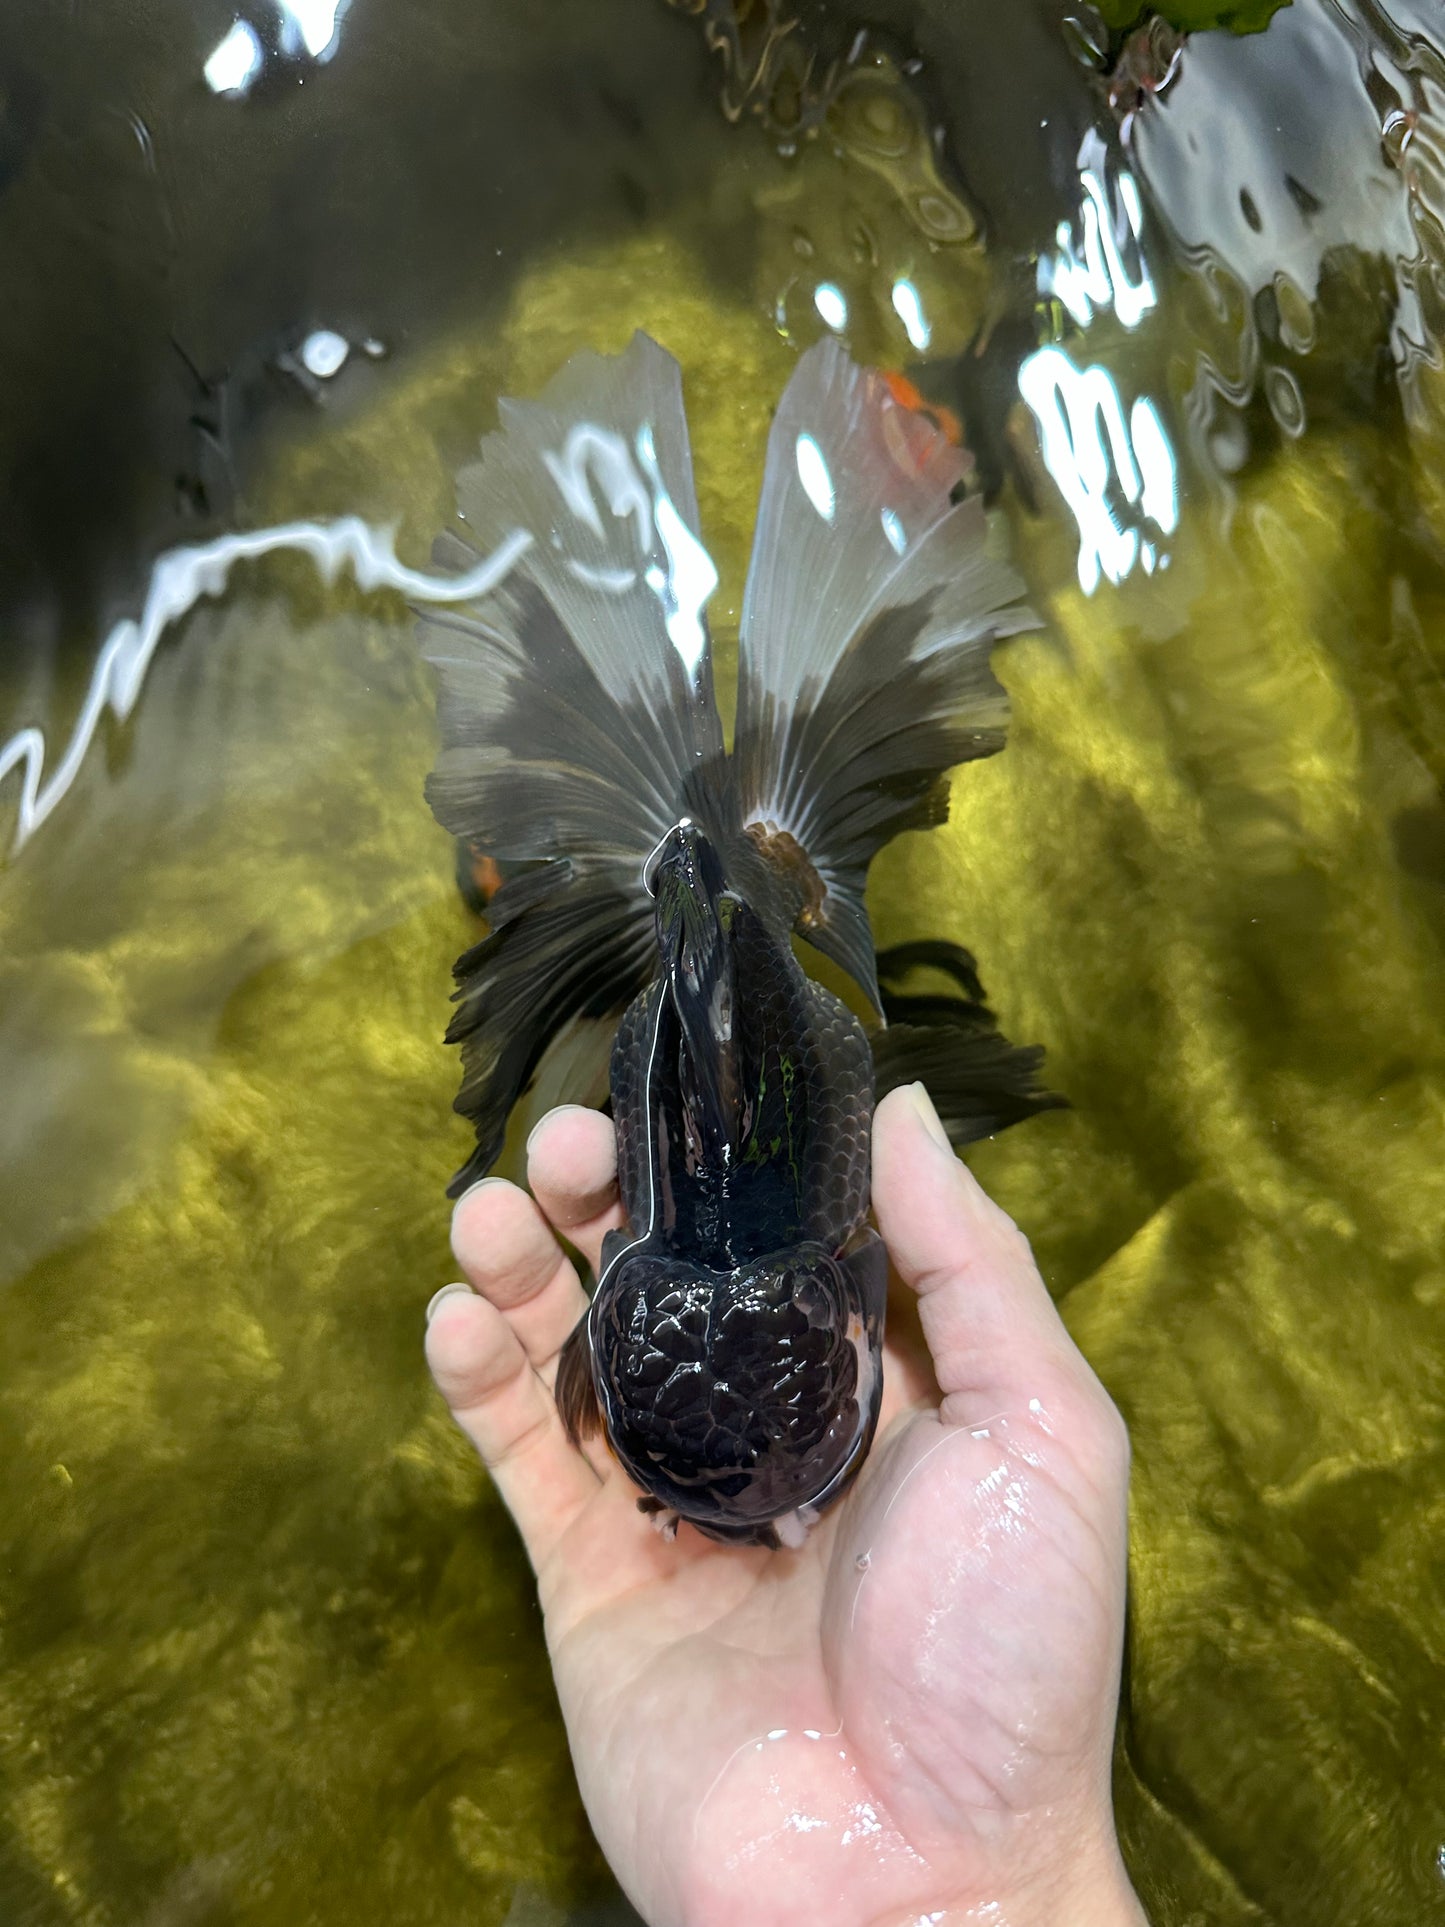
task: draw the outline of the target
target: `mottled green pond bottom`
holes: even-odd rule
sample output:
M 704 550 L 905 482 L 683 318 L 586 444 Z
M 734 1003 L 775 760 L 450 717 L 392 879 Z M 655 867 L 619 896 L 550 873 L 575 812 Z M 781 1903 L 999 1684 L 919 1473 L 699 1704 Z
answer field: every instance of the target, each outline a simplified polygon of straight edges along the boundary
M 302 562 L 259 566 L 171 637 L 137 711 L 0 885 L 0 1266 L 0 1908 L 7 1922 L 234 1927 L 555 1922 L 610 1892 L 574 1790 L 526 1571 L 503 1511 L 428 1387 L 420 1352 L 422 1307 L 450 1274 L 442 1189 L 466 1142 L 448 1110 L 457 1070 L 440 1045 L 452 959 L 471 934 L 420 787 L 432 753 L 431 697 L 398 599 L 322 589 Z M 943 933 L 972 947 L 1008 1034 L 1047 1045 L 1051 1080 L 1074 1104 L 977 1150 L 974 1168 L 1027 1229 L 1072 1328 L 1131 1421 L 1135 1450 L 1129 1660 L 1118 1767 L 1119 1822 L 1139 1887 L 1158 1922 L 1412 1924 L 1442 1907 L 1441 1597 L 1445 1595 L 1445 817 L 1440 804 L 1445 595 L 1401 582 L 1389 530 L 1404 491 L 1445 538 L 1440 396 L 1413 437 L 1364 422 L 1308 435 L 1241 477 L 1232 523 L 1187 505 L 1170 574 L 1086 599 L 1075 585 L 1067 519 L 1010 517 L 1046 632 L 999 654 L 1016 715 L 1008 751 L 960 777 L 948 829 L 898 844 L 879 867 L 873 903 L 884 939 Z M 705 533 L 724 576 L 713 612 L 724 657 L 734 629 L 768 414 L 793 357 L 752 288 L 705 275 L 690 236 L 720 214 L 697 210 L 665 231 L 535 268 L 500 324 L 438 346 L 372 408 L 316 432 L 277 463 L 256 521 L 356 510 L 403 518 L 401 552 L 419 563 L 451 506 L 438 428 L 485 424 L 496 393 L 535 389 L 576 345 L 616 347 L 643 325 L 683 361 Z M 963 269 L 930 302 L 964 341 L 983 299 Z

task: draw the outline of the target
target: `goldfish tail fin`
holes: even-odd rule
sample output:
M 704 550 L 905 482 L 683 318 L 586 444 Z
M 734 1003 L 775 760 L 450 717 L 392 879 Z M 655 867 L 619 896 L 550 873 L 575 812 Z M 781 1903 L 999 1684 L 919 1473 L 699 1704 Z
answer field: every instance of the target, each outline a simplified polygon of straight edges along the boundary
M 972 956 L 953 943 L 916 941 L 879 953 L 877 964 L 887 1025 L 873 1036 L 876 1093 L 879 1098 L 904 1083 L 923 1082 L 953 1143 L 957 1148 L 1048 1109 L 1067 1108 L 1067 1100 L 1047 1090 L 1040 1082 L 1043 1050 L 1013 1045 L 1002 1033 L 986 1004 Z M 953 979 L 957 994 L 904 994 L 897 986 L 919 969 L 932 969 Z
M 1003 745 L 1007 701 L 988 664 L 995 641 L 1034 624 L 1014 571 L 989 552 L 985 514 L 977 499 L 958 499 L 972 460 L 937 423 L 909 406 L 886 376 L 856 366 L 836 340 L 812 347 L 799 361 L 773 421 L 741 627 L 739 697 L 735 755 L 745 823 L 804 852 L 812 875 L 799 932 L 851 974 L 877 1006 L 879 994 L 863 891 L 871 857 L 899 831 L 938 823 L 947 815 L 946 771 L 962 762 L 993 753 Z
M 455 1107 L 476 1126 L 477 1149 L 452 1184 L 453 1194 L 486 1173 L 501 1150 L 508 1115 L 558 1034 L 592 1019 L 615 1017 L 647 982 L 653 968 L 652 907 L 642 878 L 648 857 L 724 754 L 702 606 L 717 578 L 701 545 L 678 366 L 657 344 L 639 334 L 621 356 L 575 355 L 536 401 L 503 401 L 499 428 L 457 480 L 458 526 L 437 543 L 438 564 L 463 570 L 519 531 L 531 539 L 506 577 L 476 601 L 420 611 L 423 652 L 438 671 L 441 752 L 426 793 L 440 824 L 465 843 L 490 931 L 457 965 L 457 1011 L 448 1034 L 463 1050 L 463 1085 Z

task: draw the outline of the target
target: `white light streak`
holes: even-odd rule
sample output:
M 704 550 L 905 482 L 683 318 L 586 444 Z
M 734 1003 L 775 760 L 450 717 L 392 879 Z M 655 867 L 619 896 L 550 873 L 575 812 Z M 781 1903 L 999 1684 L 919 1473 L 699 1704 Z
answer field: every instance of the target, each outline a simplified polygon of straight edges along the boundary
M 880 512 L 880 519 L 884 534 L 895 554 L 901 556 L 906 549 L 907 539 L 902 523 L 895 511 L 885 507 Z
M 593 485 L 600 488 L 613 518 L 633 524 L 642 581 L 661 605 L 666 633 L 694 683 L 707 649 L 707 635 L 701 613 L 720 580 L 709 554 L 674 506 L 660 472 L 652 429 L 645 423 L 635 434 L 635 453 L 617 430 L 582 421 L 572 426 L 561 454 L 543 450 L 542 460 L 572 514 L 595 536 L 608 541 Z M 608 564 L 600 567 L 568 555 L 564 565 L 580 582 L 608 593 L 625 594 L 638 583 L 638 568 Z
M 848 318 L 848 306 L 846 298 L 841 289 L 834 283 L 824 282 L 817 286 L 814 293 L 814 304 L 818 313 L 828 327 L 836 332 L 840 332 L 846 327 Z
M 309 57 L 324 62 L 335 52 L 340 16 L 345 12 L 346 0 L 279 0 L 284 22 L 282 44 L 287 52 L 293 51 L 287 42 L 296 37 Z
M 707 651 L 707 635 L 701 613 L 720 580 L 706 548 L 688 527 L 671 500 L 661 477 L 650 427 L 644 426 L 637 434 L 637 453 L 653 489 L 653 521 L 666 555 L 667 569 L 651 566 L 644 578 L 663 606 L 665 628 L 693 682 Z
M 1081 534 L 1077 576 L 1084 593 L 1093 594 L 1102 576 L 1117 585 L 1139 561 L 1148 572 L 1169 562 L 1134 527 L 1121 525 L 1108 499 L 1112 487 L 1168 535 L 1178 526 L 1177 466 L 1157 410 L 1146 397 L 1135 401 L 1126 424 L 1121 397 L 1112 375 L 1100 365 L 1079 369 L 1062 350 L 1050 346 L 1028 357 L 1020 370 L 1019 390 L 1038 422 L 1044 460 L 1072 511 Z
M 263 57 L 261 45 L 253 27 L 238 19 L 212 52 L 202 68 L 207 86 L 216 94 L 244 94 L 260 69 Z
M 362 590 L 391 587 L 423 602 L 463 602 L 490 592 L 506 575 L 534 540 L 526 530 L 515 529 L 492 554 L 461 576 L 434 576 L 408 568 L 395 555 L 393 530 L 376 529 L 356 516 L 327 523 L 303 521 L 223 536 L 207 544 L 169 550 L 154 563 L 142 616 L 117 622 L 100 650 L 81 711 L 60 764 L 46 776 L 46 740 L 38 726 L 23 728 L 0 748 L 0 785 L 17 768 L 22 775 L 14 851 L 18 852 L 53 811 L 76 779 L 106 710 L 123 722 L 135 707 L 156 648 L 167 628 L 205 597 L 221 595 L 235 563 L 283 550 L 309 553 L 328 584 L 348 565 Z
M 1177 469 L 1167 436 L 1155 406 L 1148 397 L 1140 397 L 1132 405 L 1130 421 L 1133 450 L 1142 474 L 1141 506 L 1144 512 L 1164 533 L 1173 533 L 1178 523 Z
M 1117 194 L 1139 253 L 1139 279 L 1132 279 L 1120 250 L 1101 163 L 1086 165 L 1080 172 L 1085 197 L 1080 212 L 1081 248 L 1076 247 L 1070 225 L 1062 221 L 1056 230 L 1057 256 L 1040 258 L 1037 281 L 1041 294 L 1055 293 L 1078 325 L 1088 327 L 1096 312 L 1112 306 L 1122 325 L 1131 331 L 1157 303 L 1157 295 L 1142 253 L 1142 205 L 1136 181 L 1129 171 L 1121 169 L 1117 178 Z
M 926 350 L 931 339 L 931 326 L 924 315 L 919 293 L 909 279 L 898 279 L 892 286 L 892 304 L 904 327 L 912 346 L 920 353 Z
M 832 523 L 836 510 L 836 494 L 827 463 L 817 440 L 805 433 L 797 436 L 795 458 L 799 479 L 811 503 L 822 519 Z
M 643 478 L 639 475 L 626 441 L 614 430 L 583 422 L 571 427 L 561 456 L 544 449 L 542 459 L 570 511 L 599 538 L 604 537 L 603 525 L 593 490 L 594 474 L 614 518 L 633 517 L 638 543 L 645 553 L 652 543 L 652 500 Z

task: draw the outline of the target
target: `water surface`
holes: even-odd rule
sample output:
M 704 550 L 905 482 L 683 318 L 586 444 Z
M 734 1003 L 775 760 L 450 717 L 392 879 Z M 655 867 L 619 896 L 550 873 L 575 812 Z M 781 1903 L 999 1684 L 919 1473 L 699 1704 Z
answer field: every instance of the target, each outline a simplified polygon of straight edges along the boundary
M 1156 1921 L 1399 1927 L 1439 1911 L 1445 1249 L 1445 370 L 1445 60 L 1426 0 L 1292 0 L 1262 33 L 1122 42 L 1085 9 L 883 4 L 864 42 L 846 9 L 744 9 L 611 5 L 244 7 L 152 6 L 137 19 L 25 0 L 0 25 L 0 237 L 11 272 L 0 314 L 0 745 L 36 728 L 0 789 L 0 1567 L 0 1912 L 25 1927 L 619 1919 L 573 1788 L 525 1566 L 498 1503 L 431 1395 L 419 1358 L 421 1308 L 450 1274 L 442 1187 L 465 1149 L 442 1031 L 452 958 L 474 934 L 419 789 L 433 752 L 431 702 L 402 593 L 324 577 L 298 552 L 242 563 L 161 638 L 122 718 L 104 715 L 58 791 L 104 639 L 145 609 L 162 555 L 300 521 L 363 517 L 418 571 L 451 510 L 450 475 L 508 393 L 535 390 L 578 345 L 617 348 L 642 325 L 683 362 L 720 654 L 732 648 L 768 416 L 798 351 L 830 326 L 960 415 L 1045 627 L 999 654 L 1016 715 L 1008 751 L 960 776 L 948 829 L 898 844 L 879 867 L 873 908 L 885 939 L 944 933 L 972 947 L 1008 1033 L 1040 1041 L 1071 1105 L 975 1151 L 975 1168 L 1026 1228 L 1072 1328 L 1128 1415 L 1135 1440 L 1132 1606 L 1117 1799 L 1130 1865 Z

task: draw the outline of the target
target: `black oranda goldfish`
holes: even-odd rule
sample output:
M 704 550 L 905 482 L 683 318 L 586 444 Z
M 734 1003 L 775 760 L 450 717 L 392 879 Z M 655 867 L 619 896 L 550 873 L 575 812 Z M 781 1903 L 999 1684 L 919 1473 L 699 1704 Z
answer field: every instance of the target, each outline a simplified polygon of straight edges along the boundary
M 870 1126 L 876 1094 L 921 1078 L 958 1144 L 1054 1103 L 1037 1085 L 1039 1052 L 1010 1046 L 988 1012 L 968 955 L 947 943 L 914 943 L 876 957 L 863 897 L 869 860 L 895 834 L 944 819 L 949 769 L 1002 747 L 1006 702 L 988 664 L 994 641 L 1030 624 L 1015 574 L 988 550 L 982 504 L 963 493 L 970 458 L 898 381 L 860 367 L 831 339 L 802 355 L 773 419 L 741 624 L 736 726 L 729 754 L 715 701 L 705 605 L 718 579 L 700 536 L 678 364 L 641 333 L 619 357 L 577 354 L 536 401 L 503 401 L 500 427 L 458 479 L 458 528 L 438 543 L 437 562 L 464 570 L 521 528 L 531 540 L 520 560 L 484 599 L 424 616 L 424 651 L 439 672 L 442 752 L 427 792 L 435 814 L 485 868 L 489 933 L 456 966 L 464 1082 L 455 1107 L 475 1123 L 478 1147 L 451 1187 L 454 1195 L 486 1173 L 500 1152 L 508 1114 L 556 1041 L 615 1026 L 609 1079 L 626 1228 L 609 1234 L 591 1304 L 559 1361 L 557 1400 L 574 1439 L 601 1427 L 651 1512 L 729 1542 L 795 1545 L 858 1473 L 878 1420 L 887 1266 L 868 1219 Z M 871 1026 L 799 966 L 794 933 L 851 977 Z M 907 974 L 933 970 L 934 994 L 901 994 Z

